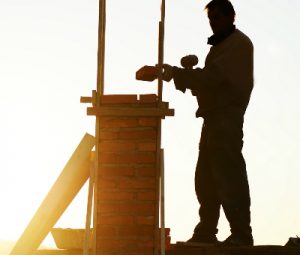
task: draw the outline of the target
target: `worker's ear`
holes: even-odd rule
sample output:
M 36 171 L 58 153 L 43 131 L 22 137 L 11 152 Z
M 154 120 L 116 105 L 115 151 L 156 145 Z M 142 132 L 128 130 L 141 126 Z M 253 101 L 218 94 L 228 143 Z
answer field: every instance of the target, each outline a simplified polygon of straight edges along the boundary
M 229 15 L 231 16 L 232 24 L 234 24 L 235 20 L 235 15 Z

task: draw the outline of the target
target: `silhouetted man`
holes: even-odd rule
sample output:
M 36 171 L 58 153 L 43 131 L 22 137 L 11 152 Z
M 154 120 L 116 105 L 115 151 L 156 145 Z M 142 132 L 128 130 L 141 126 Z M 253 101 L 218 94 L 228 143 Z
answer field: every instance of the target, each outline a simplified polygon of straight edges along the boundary
M 253 46 L 250 39 L 239 30 L 235 28 L 234 22 L 235 18 L 235 12 L 230 0 L 212 0 L 206 7 L 209 21 L 213 34 L 208 40 L 208 44 L 212 45 L 206 59 L 204 69 L 184 69 L 164 64 L 163 80 L 170 81 L 173 77 L 176 88 L 184 93 L 189 88 L 197 98 L 199 107 L 195 116 L 204 118 L 199 149 L 199 154 L 195 176 L 195 190 L 200 206 L 199 212 L 200 221 L 194 230 L 193 236 L 187 243 L 196 243 L 214 244 L 218 242 L 216 236 L 221 205 L 231 228 L 231 235 L 220 245 L 229 246 L 253 245 L 252 230 L 250 224 L 250 199 L 248 181 L 245 162 L 242 154 L 243 138 L 243 128 L 244 114 L 247 108 L 253 86 Z

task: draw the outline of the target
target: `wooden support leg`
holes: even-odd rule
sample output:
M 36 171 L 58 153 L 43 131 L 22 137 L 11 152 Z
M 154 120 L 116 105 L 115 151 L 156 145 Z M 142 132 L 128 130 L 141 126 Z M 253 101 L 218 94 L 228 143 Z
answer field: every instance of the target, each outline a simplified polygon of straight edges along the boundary
M 60 217 L 72 201 L 87 180 L 90 174 L 90 157 L 91 151 L 95 144 L 95 140 L 93 136 L 86 134 L 69 160 L 55 183 L 38 209 L 27 227 L 9 255 L 32 255 L 35 250 L 36 250 Z
M 88 192 L 87 214 L 86 217 L 85 236 L 83 251 L 83 255 L 89 255 L 91 234 L 91 226 L 92 206 L 93 197 L 94 189 L 94 178 L 95 174 L 94 173 L 95 169 L 94 164 L 91 164 L 90 171 L 89 185 Z

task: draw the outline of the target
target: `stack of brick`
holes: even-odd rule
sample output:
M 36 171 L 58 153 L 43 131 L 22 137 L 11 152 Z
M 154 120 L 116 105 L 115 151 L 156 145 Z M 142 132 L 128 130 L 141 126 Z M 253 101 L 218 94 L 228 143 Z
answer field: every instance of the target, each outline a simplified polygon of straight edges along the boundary
M 155 109 L 152 116 L 146 110 L 147 116 L 142 115 L 143 109 L 154 109 L 157 103 L 157 95 L 144 95 L 138 100 L 136 95 L 116 95 L 112 96 L 104 96 L 100 99 L 102 103 L 100 109 L 96 109 L 100 119 L 99 140 L 97 206 L 97 228 L 96 233 L 97 255 L 154 255 L 155 231 L 157 223 L 157 208 L 158 198 L 157 189 L 158 185 L 160 142 L 159 130 L 161 119 L 166 116 L 159 115 Z M 119 113 L 125 110 L 126 115 Z M 138 110 L 142 114 L 137 114 Z

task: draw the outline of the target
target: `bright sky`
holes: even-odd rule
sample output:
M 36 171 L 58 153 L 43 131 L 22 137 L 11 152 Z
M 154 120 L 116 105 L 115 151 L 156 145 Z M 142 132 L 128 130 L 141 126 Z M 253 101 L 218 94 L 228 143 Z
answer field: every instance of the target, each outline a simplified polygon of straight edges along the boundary
M 80 96 L 89 96 L 96 87 L 96 75 L 98 0 L 26 0 L 1 0 L 0 5 L 0 114 L 1 118 L 0 141 L 0 199 L 1 203 L 0 222 L 0 239 L 17 240 L 56 179 L 86 131 L 94 135 L 94 118 L 86 116 L 86 106 L 79 103 Z M 252 226 L 256 244 L 285 244 L 289 237 L 300 234 L 300 210 L 299 199 L 300 159 L 299 155 L 300 139 L 300 76 L 299 72 L 300 60 L 299 12 L 300 0 L 250 0 L 232 0 L 237 13 L 236 26 L 252 38 L 255 48 L 255 87 L 245 121 L 245 137 L 244 154 L 246 159 L 252 199 Z M 202 121 L 194 117 L 197 102 L 189 93 L 183 94 L 175 90 L 171 83 L 164 86 L 164 99 L 175 109 L 176 115 L 163 121 L 163 147 L 165 151 L 166 189 L 166 225 L 171 228 L 172 241 L 189 239 L 197 220 L 198 205 L 194 191 L 193 180 Z M 135 81 L 135 71 L 145 64 L 155 64 L 157 60 L 157 41 L 160 0 L 107 0 L 106 94 L 156 93 L 156 84 Z M 178 66 L 181 57 L 188 54 L 197 54 L 202 67 L 208 48 L 205 42 L 210 32 L 204 8 L 208 1 L 194 0 L 166 0 L 165 62 Z M 87 195 L 86 186 L 57 224 L 58 227 L 84 227 Z M 222 214 L 218 236 L 222 241 L 229 233 L 228 224 Z M 53 241 L 49 237 L 45 243 L 51 245 Z

